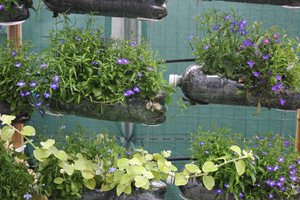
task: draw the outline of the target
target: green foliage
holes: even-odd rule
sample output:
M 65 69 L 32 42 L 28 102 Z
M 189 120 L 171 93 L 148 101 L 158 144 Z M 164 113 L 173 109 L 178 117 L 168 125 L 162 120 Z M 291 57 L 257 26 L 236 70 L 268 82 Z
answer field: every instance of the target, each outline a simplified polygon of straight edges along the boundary
M 2 12 L 5 11 L 11 12 L 15 12 L 15 10 L 13 8 L 14 6 L 23 4 L 27 7 L 25 8 L 32 8 L 32 4 L 33 4 L 32 0 L 0 0 L 0 5 L 3 5 L 4 7 L 3 11 Z M 1 18 L 1 10 L 0 12 L 0 16 Z
M 134 188 L 139 188 L 147 190 L 150 189 L 151 181 L 157 181 L 166 179 L 170 174 L 174 173 L 177 169 L 173 164 L 165 159 L 170 156 L 171 151 L 164 151 L 160 153 L 150 154 L 144 150 L 137 150 L 128 158 L 122 158 L 117 160 L 116 167 L 110 169 L 108 174 L 106 174 L 104 183 L 101 188 L 101 191 L 108 191 L 116 188 L 117 193 L 118 197 L 121 193 L 130 194 Z
M 298 180 L 300 166 L 298 162 L 299 156 L 294 151 L 291 140 L 285 138 L 277 135 L 272 135 L 265 137 L 254 136 L 254 139 L 244 139 L 238 134 L 233 134 L 230 130 L 222 129 L 217 129 L 214 131 L 204 131 L 199 129 L 197 134 L 193 134 L 193 157 L 197 159 L 195 164 L 202 168 L 204 172 L 204 167 L 203 163 L 211 162 L 209 166 L 218 165 L 223 165 L 217 170 L 209 173 L 213 178 L 203 178 L 204 185 L 210 189 L 219 189 L 224 190 L 224 193 L 231 194 L 238 200 L 241 192 L 245 199 L 255 200 L 258 199 L 269 199 L 270 195 L 275 199 L 293 199 L 295 192 L 294 186 L 297 184 Z M 221 164 L 233 157 L 247 154 L 247 151 L 241 149 L 239 145 L 245 149 L 253 148 L 253 155 L 249 156 L 256 158 L 252 160 L 248 159 L 238 160 L 225 165 Z M 213 167 L 205 167 L 208 169 L 213 169 Z M 214 180 L 214 186 L 212 180 Z
M 159 66 L 153 53 L 149 48 L 148 44 L 144 41 L 139 44 L 135 41 L 122 41 L 105 38 L 101 28 L 96 29 L 92 28 L 93 24 L 91 19 L 87 24 L 86 28 L 78 29 L 71 27 L 67 22 L 63 29 L 53 31 L 49 38 L 51 42 L 50 48 L 46 50 L 45 55 L 42 59 L 44 62 L 49 64 L 49 68 L 53 69 L 60 77 L 60 86 L 57 93 L 53 94 L 53 99 L 62 102 L 71 102 L 78 103 L 85 99 L 93 102 L 109 104 L 120 103 L 124 103 L 126 99 L 136 96 L 151 100 L 161 91 L 169 91 L 170 89 L 163 77 L 164 68 Z M 128 91 L 134 92 L 131 95 Z
M 300 81 L 300 64 L 298 60 L 299 49 L 299 41 L 287 36 L 277 27 L 273 27 L 263 30 L 258 22 L 248 23 L 242 16 L 237 16 L 234 11 L 228 12 L 220 12 L 217 10 L 210 10 L 196 18 L 199 25 L 197 36 L 193 38 L 192 43 L 197 63 L 203 64 L 202 70 L 208 74 L 218 74 L 222 76 L 244 84 L 242 91 L 248 96 L 255 99 L 257 103 L 262 102 L 273 105 L 272 99 L 279 99 L 280 104 L 284 106 L 284 100 L 287 90 L 292 91 L 299 91 Z

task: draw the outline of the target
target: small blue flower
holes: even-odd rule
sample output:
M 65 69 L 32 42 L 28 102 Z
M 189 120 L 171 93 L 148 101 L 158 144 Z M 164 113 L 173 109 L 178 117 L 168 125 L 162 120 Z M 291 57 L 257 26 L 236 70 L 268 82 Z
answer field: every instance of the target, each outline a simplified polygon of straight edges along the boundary
M 16 51 L 12 51 L 11 54 L 11 56 L 15 57 L 17 54 L 17 52 Z
M 246 28 L 247 22 L 246 20 L 242 20 L 240 23 L 240 29 L 243 30 Z
M 131 41 L 130 46 L 135 47 L 137 44 L 135 41 Z
M 206 143 L 204 141 L 200 141 L 199 144 L 201 146 L 202 146 Z
M 273 168 L 273 172 L 277 171 L 279 168 L 278 164 L 277 166 L 276 164 Z
M 155 69 L 151 67 L 147 66 L 149 67 L 146 67 L 148 71 L 154 71 Z
M 246 47 L 248 47 L 252 45 L 252 43 L 250 39 L 247 39 L 243 41 L 243 45 Z
M 43 104 L 40 102 L 36 102 L 35 105 L 35 107 L 39 107 Z
M 277 161 L 281 163 L 284 162 L 285 158 L 284 160 L 284 157 L 280 157 L 277 159 L 279 160 Z
M 260 72 L 258 71 L 254 71 L 253 74 L 253 76 L 258 77 L 260 76 Z
M 130 63 L 129 60 L 128 60 L 125 58 L 118 58 L 117 61 L 118 64 L 121 65 L 129 64 Z
M 76 36 L 73 38 L 77 41 L 80 41 L 81 39 L 81 37 L 77 36 Z
M 35 81 L 33 81 L 29 84 L 31 88 L 32 86 L 34 89 L 37 85 L 37 82 Z
M 18 81 L 16 85 L 20 87 L 23 87 L 27 84 L 23 81 L 20 81 L 19 83 Z
M 40 68 L 45 69 L 49 66 L 48 65 L 47 63 L 44 63 L 40 65 Z
M 296 182 L 298 180 L 297 176 L 290 176 L 290 179 L 294 182 Z
M 28 96 L 32 93 L 30 91 L 26 91 L 24 94 L 26 96 Z
M 268 198 L 271 199 L 275 198 L 274 197 L 274 195 L 270 193 L 269 195 L 268 193 Z
M 243 193 L 239 193 L 239 198 L 242 198 L 240 199 L 244 198 L 244 194 Z
M 43 94 L 45 99 L 48 99 L 50 97 L 50 93 L 46 92 Z
M 137 87 L 134 87 L 133 91 L 137 93 L 141 92 L 140 91 L 139 87 L 135 86 Z
M 224 186 L 224 188 L 228 189 L 229 188 L 229 184 L 225 183 Z
M 252 69 L 255 63 L 255 61 L 251 60 L 250 59 L 247 63 L 251 69 Z
M 188 36 L 188 41 L 191 42 L 193 41 L 194 35 L 195 34 L 192 34 Z
M 131 151 L 126 151 L 126 155 L 130 156 L 132 154 Z
M 55 75 L 53 78 L 54 83 L 58 83 L 59 81 L 59 76 Z
M 281 182 L 285 182 L 286 180 L 286 178 L 282 176 L 279 178 L 280 183 Z
M 27 193 L 23 195 L 23 198 L 26 200 L 31 200 L 32 199 L 32 195 L 28 193 Z
M 139 77 L 143 77 L 143 73 L 142 72 L 138 72 L 137 75 Z
M 23 65 L 19 62 L 16 62 L 14 65 L 15 67 L 19 68 Z
M 99 65 L 99 62 L 95 61 L 92 61 L 91 64 L 94 65 Z
M 224 17 L 224 21 L 225 19 L 226 21 L 230 19 L 231 17 L 232 16 L 228 15 Z
M 273 172 L 273 167 L 271 166 L 267 166 L 267 171 L 269 172 Z
M 2 4 L 0 4 L 0 11 L 3 11 L 4 9 L 4 5 Z
M 247 31 L 245 30 L 241 30 L 241 34 L 243 35 L 247 35 Z
M 116 168 L 114 167 L 110 167 L 112 168 L 109 168 L 108 172 L 111 173 L 115 172 L 116 170 Z
M 217 31 L 220 27 L 221 25 L 220 24 L 216 24 L 215 26 L 214 24 L 213 30 Z
M 283 78 L 279 75 L 276 75 L 276 79 L 279 81 L 283 80 L 281 79 Z
M 216 189 L 215 191 L 218 195 L 222 194 L 223 191 L 220 189 Z
M 267 54 L 266 55 L 262 55 L 262 57 L 264 60 L 268 60 L 270 56 Z
M 276 182 L 276 186 L 278 187 L 282 187 L 283 185 L 283 183 L 281 182 Z
M 286 188 L 285 187 L 281 187 L 280 190 L 284 192 L 286 191 Z
M 50 88 L 54 90 L 58 89 L 58 87 L 59 87 L 57 83 L 51 83 L 50 86 Z
M 206 45 L 204 48 L 204 50 L 208 50 L 210 47 L 210 45 Z
M 280 105 L 283 106 L 285 105 L 286 101 L 284 98 L 280 98 L 279 101 Z

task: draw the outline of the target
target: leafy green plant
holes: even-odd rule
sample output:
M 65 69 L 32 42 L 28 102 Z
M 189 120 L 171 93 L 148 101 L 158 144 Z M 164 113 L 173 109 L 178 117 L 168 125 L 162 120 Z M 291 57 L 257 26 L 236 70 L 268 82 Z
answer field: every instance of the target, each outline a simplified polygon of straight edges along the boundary
M 253 154 L 254 160 L 243 160 L 245 168 L 244 174 L 239 175 L 239 171 L 235 170 L 236 164 L 232 163 L 224 166 L 217 171 L 212 173 L 215 181 L 215 184 L 213 188 L 217 194 L 223 194 L 221 193 L 232 194 L 237 199 L 243 198 L 248 199 L 293 199 L 296 191 L 295 187 L 298 182 L 299 165 L 298 162 L 299 156 L 294 151 L 291 141 L 280 136 L 270 135 L 272 136 L 263 137 L 255 136 L 254 139 L 244 139 L 239 135 L 234 135 L 230 130 L 222 129 L 217 129 L 214 131 L 204 131 L 199 129 L 197 134 L 193 134 L 193 157 L 196 158 L 196 165 L 201 166 L 204 161 L 211 160 L 217 163 L 222 163 L 222 160 L 218 159 L 223 155 L 230 156 L 230 152 L 228 152 L 228 145 L 238 145 L 246 149 L 250 148 L 253 149 Z M 231 140 L 227 140 L 230 136 Z
M 210 10 L 196 18 L 199 25 L 198 34 L 192 39 L 192 44 L 197 62 L 203 64 L 202 70 L 208 74 L 217 74 L 244 84 L 242 91 L 245 95 L 255 99 L 258 102 L 265 102 L 272 105 L 272 99 L 277 99 L 282 106 L 285 104 L 285 96 L 287 91 L 292 92 L 299 91 L 299 83 L 300 65 L 298 60 L 299 46 L 299 41 L 288 36 L 277 27 L 271 27 L 265 30 L 262 29 L 260 24 L 256 22 L 248 25 L 247 20 L 237 15 L 234 11 L 228 12 L 220 12 L 217 10 Z
M 9 11 L 13 9 L 13 6 L 17 6 L 23 4 L 28 8 L 32 8 L 32 4 L 33 4 L 32 0 L 0 0 L 0 15 L 1 17 L 1 12 L 5 11 Z
M 42 58 L 43 62 L 48 63 L 50 68 L 54 70 L 59 75 L 61 84 L 57 88 L 57 92 L 53 95 L 53 99 L 62 102 L 71 103 L 79 103 L 85 99 L 97 103 L 109 104 L 120 103 L 124 103 L 126 99 L 134 97 L 140 97 L 151 100 L 162 91 L 169 91 L 169 87 L 163 77 L 163 68 L 159 66 L 152 51 L 150 51 L 149 46 L 144 41 L 140 44 L 135 41 L 122 41 L 105 38 L 102 29 L 96 29 L 92 28 L 92 19 L 85 29 L 75 28 L 71 27 L 67 22 L 63 29 L 53 31 L 49 38 L 51 42 L 50 48 L 46 50 L 46 55 Z
M 0 146 L 0 161 L 1 165 L 0 176 L 0 193 L 1 199 L 9 199 L 22 200 L 24 195 L 31 193 L 33 182 L 34 184 L 34 176 L 29 173 L 28 167 L 24 157 L 13 148 L 10 143 L 6 142 L 2 140 L 2 135 L 1 133 Z

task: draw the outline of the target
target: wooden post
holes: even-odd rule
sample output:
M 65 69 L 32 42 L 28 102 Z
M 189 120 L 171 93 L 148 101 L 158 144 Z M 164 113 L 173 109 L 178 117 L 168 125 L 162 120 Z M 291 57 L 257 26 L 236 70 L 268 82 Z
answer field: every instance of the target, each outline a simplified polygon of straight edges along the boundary
M 297 152 L 300 153 L 300 109 L 298 109 L 297 112 L 297 121 L 296 132 L 296 136 L 295 147 Z
M 20 23 L 21 24 L 12 25 L 8 25 L 7 28 L 7 39 L 10 41 L 12 41 L 15 48 L 21 47 L 22 43 L 22 24 Z M 19 147 L 23 146 L 24 142 L 24 137 L 16 131 L 12 137 L 12 139 L 15 148 L 19 148 Z M 24 126 L 23 123 L 18 122 L 13 124 L 16 129 L 20 131 L 23 127 Z

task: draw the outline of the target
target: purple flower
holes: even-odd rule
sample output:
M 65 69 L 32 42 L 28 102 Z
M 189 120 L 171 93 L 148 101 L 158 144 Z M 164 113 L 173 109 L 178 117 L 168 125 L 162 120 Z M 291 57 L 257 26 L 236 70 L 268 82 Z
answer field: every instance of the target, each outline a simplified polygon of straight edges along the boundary
M 277 43 L 281 43 L 281 41 L 282 40 L 278 39 L 274 41 Z
M 273 172 L 273 167 L 271 166 L 267 166 L 267 171 L 269 172 Z
M 224 20 L 228 20 L 232 17 L 229 15 L 228 15 L 224 17 Z
M 256 43 L 255 42 L 251 45 L 257 49 L 258 47 Z
M 276 186 L 278 187 L 282 187 L 283 185 L 283 183 L 281 182 L 276 182 Z
M 17 52 L 16 51 L 12 51 L 11 54 L 11 56 L 15 57 L 17 54 Z
M 192 34 L 188 36 L 188 40 L 191 42 L 193 40 L 194 36 L 193 34 Z
M 138 72 L 137 75 L 139 77 L 143 77 L 143 73 L 142 72 Z
M 26 96 L 28 96 L 32 93 L 30 91 L 26 91 L 24 94 Z
M 280 34 L 276 33 L 273 35 L 274 39 L 278 40 L 279 39 L 279 35 Z
M 133 92 L 139 93 L 140 91 L 140 90 L 137 86 L 136 87 L 135 86 L 133 90 L 135 91 Z
M 247 31 L 245 30 L 241 30 L 241 34 L 243 35 L 247 35 Z
M 73 38 L 77 41 L 80 41 L 81 39 L 81 37 L 77 36 L 76 36 Z
M 262 55 L 262 57 L 264 60 L 268 60 L 270 56 L 267 54 L 266 55 Z
M 59 76 L 55 75 L 53 78 L 54 83 L 58 83 L 59 81 Z
M 35 107 L 39 107 L 43 104 L 41 102 L 37 102 L 36 104 L 35 102 Z
M 19 83 L 18 81 L 16 85 L 20 87 L 23 87 L 27 84 L 23 81 L 20 81 Z
M 21 91 L 20 92 L 20 96 L 23 97 L 26 95 Z
M 252 69 L 255 63 L 253 60 L 249 60 L 247 63 L 251 69 Z
M 221 25 L 220 24 L 216 24 L 215 26 L 214 24 L 213 30 L 215 30 L 215 31 L 219 29 Z
M 258 77 L 260 76 L 260 72 L 258 71 L 254 71 L 253 74 L 253 76 Z
M 279 75 L 276 75 L 276 79 L 279 81 L 283 80 L 281 79 L 283 78 Z
M 300 160 L 297 160 L 297 164 L 300 165 Z
M 286 101 L 285 99 L 281 98 L 279 100 L 280 105 L 283 106 L 285 105 Z
M 133 95 L 135 92 L 132 90 L 127 90 L 127 92 L 131 95 Z
M 273 168 L 273 172 L 277 171 L 279 168 L 278 164 L 277 166 L 276 164 Z
M 284 157 L 280 157 L 277 159 L 279 160 L 277 161 L 281 163 L 284 162 L 285 158 L 284 160 Z
M 31 88 L 32 86 L 34 89 L 37 85 L 37 82 L 35 81 L 33 81 L 29 84 Z
M 215 191 L 218 195 L 222 194 L 223 191 L 220 189 L 216 189 Z
M 202 146 L 206 143 L 204 141 L 200 141 L 199 144 L 201 146 Z
M 210 45 L 206 45 L 204 48 L 204 50 L 208 50 L 210 47 Z
M 244 194 L 243 193 L 239 193 L 239 198 L 242 198 L 240 199 L 244 198 Z
M 126 151 L 126 155 L 130 156 L 132 154 L 131 151 Z
M 285 182 L 286 180 L 286 178 L 282 176 L 279 178 L 280 183 L 281 182 Z
M 270 42 L 269 38 L 265 38 L 263 41 L 263 44 L 266 45 L 270 43 Z
M 131 95 L 127 92 L 129 91 L 125 91 L 123 94 L 123 96 L 127 97 Z
M 295 167 L 294 169 L 291 169 L 290 171 L 290 175 L 296 175 L 297 172 Z
M 34 93 L 34 97 L 37 98 L 41 97 L 40 96 L 40 94 L 38 93 Z
M 46 92 L 43 94 L 45 99 L 48 99 L 50 97 L 50 93 Z
M 130 46 L 135 47 L 137 44 L 135 41 L 131 41 Z
M 14 65 L 15 67 L 19 68 L 23 65 L 19 62 L 16 62 Z
M 100 63 L 96 61 L 92 61 L 91 64 L 94 65 L 98 65 Z
M 296 168 L 294 165 L 289 165 L 289 169 L 292 170 Z
M 224 188 L 228 189 L 229 188 L 229 184 L 225 183 L 224 186 Z
M 277 84 L 272 86 L 272 91 L 276 92 L 277 91 L 282 89 L 283 88 L 283 84 L 279 83 Z
M 4 5 L 2 4 L 0 4 L 0 11 L 3 11 L 4 9 Z
M 40 65 L 40 68 L 45 69 L 49 66 L 48 65 L 47 63 L 44 63 Z
M 27 193 L 23 195 L 23 197 L 25 200 L 29 200 L 32 199 L 32 195 L 28 193 Z
M 274 197 L 274 195 L 273 194 L 269 194 L 268 197 L 269 199 L 273 199 Z
M 285 187 L 281 187 L 280 190 L 284 192 L 286 191 L 286 188 Z
M 50 88 L 54 90 L 58 89 L 58 87 L 59 87 L 57 83 L 51 83 L 50 86 Z
M 296 182 L 298 180 L 297 176 L 290 176 L 290 179 L 294 182 Z
M 118 58 L 117 61 L 118 64 L 121 65 L 129 64 L 130 62 L 125 58 Z
M 242 20 L 240 23 L 240 29 L 243 30 L 246 28 L 247 22 L 246 20 Z
M 116 171 L 116 168 L 114 167 L 112 167 L 107 170 L 109 171 L 107 172 L 112 173 Z
M 243 45 L 246 47 L 252 46 L 250 45 L 252 44 L 250 39 L 247 39 L 243 41 Z
M 286 148 L 289 147 L 290 143 L 290 141 L 288 140 L 284 140 L 283 143 Z

